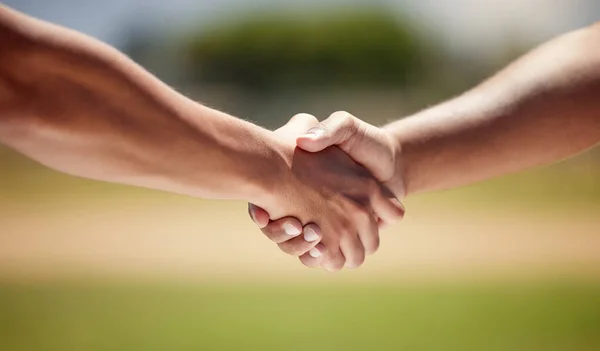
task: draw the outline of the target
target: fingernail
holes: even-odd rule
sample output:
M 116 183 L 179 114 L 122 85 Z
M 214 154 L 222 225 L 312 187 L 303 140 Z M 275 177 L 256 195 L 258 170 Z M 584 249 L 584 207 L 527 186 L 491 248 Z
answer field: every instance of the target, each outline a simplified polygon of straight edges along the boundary
M 255 213 L 253 209 L 251 209 L 250 212 L 251 219 L 252 219 L 254 223 L 258 223 L 257 219 L 256 218 Z
M 284 223 L 283 228 L 286 234 L 293 236 L 299 235 L 301 233 L 299 229 L 296 228 L 296 227 L 289 223 Z
M 310 228 L 306 228 L 304 232 L 304 238 L 307 242 L 311 242 L 315 241 L 319 239 L 319 235 L 316 233 L 314 229 Z
M 309 255 L 314 258 L 317 258 L 321 256 L 321 254 L 318 249 L 314 248 L 313 248 L 309 250 Z
M 306 132 L 305 136 L 312 138 L 318 138 L 325 134 L 325 130 L 321 128 L 311 128 Z

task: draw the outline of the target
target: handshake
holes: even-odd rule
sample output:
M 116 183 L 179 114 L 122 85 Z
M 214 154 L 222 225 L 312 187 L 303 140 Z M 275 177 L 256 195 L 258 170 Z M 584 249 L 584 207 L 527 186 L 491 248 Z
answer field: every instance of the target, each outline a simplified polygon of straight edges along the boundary
M 541 165 L 556 162 L 596 146 L 600 140 L 600 24 L 556 38 L 519 59 L 483 83 L 457 97 L 379 129 L 345 112 L 336 112 L 320 124 L 314 116 L 299 113 L 274 133 L 187 99 L 117 51 L 87 36 L 28 16 L 0 5 L 0 142 L 50 168 L 76 176 L 214 199 L 240 199 L 251 202 L 248 210 L 253 220 L 282 251 L 299 257 L 303 264 L 336 271 L 346 267 L 357 268 L 379 247 L 379 229 L 403 218 L 404 210 L 400 200 L 413 193 L 452 188 Z
M 314 116 L 307 114 L 297 114 L 286 125 L 273 132 L 289 144 L 288 169 L 282 176 L 286 181 L 281 184 L 273 183 L 273 191 L 278 195 L 276 201 L 263 208 L 249 203 L 249 214 L 265 235 L 283 251 L 294 256 L 298 256 L 303 264 L 310 267 L 321 266 L 328 271 L 338 271 L 344 267 L 357 268 L 364 262 L 366 256 L 374 253 L 378 248 L 380 240 L 378 230 L 401 219 L 405 211 L 399 200 L 406 194 L 403 180 L 399 145 L 388 132 L 360 120 L 346 112 L 336 112 L 320 124 Z

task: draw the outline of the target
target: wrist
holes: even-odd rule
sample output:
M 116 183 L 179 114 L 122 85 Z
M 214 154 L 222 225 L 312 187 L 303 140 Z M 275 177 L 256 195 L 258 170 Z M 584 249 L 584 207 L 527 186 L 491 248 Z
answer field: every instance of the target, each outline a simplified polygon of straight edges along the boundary
M 255 171 L 251 172 L 246 182 L 246 191 L 245 200 L 262 208 L 272 211 L 278 206 L 276 194 L 284 191 L 286 180 L 289 176 L 290 172 L 293 150 L 294 149 L 278 138 L 270 131 L 266 131 L 264 140 L 263 138 L 264 154 L 260 163 L 255 163 L 252 165 Z M 275 213 L 268 212 L 272 215 Z
M 408 195 L 406 183 L 405 172 L 406 165 L 404 161 L 402 144 L 399 138 L 394 134 L 392 129 L 387 126 L 381 128 L 385 136 L 388 140 L 389 147 L 391 151 L 392 157 L 391 163 L 392 167 L 391 177 L 384 183 L 394 194 L 399 199 L 403 199 Z
M 405 197 L 431 189 L 433 182 L 437 179 L 444 176 L 443 172 L 437 172 L 433 171 L 431 165 L 438 157 L 438 153 L 431 153 L 428 149 L 436 135 L 430 131 L 432 125 L 435 126 L 438 122 L 440 115 L 436 107 L 404 118 L 388 125 L 383 128 L 389 133 L 396 144 L 395 149 L 395 169 L 396 171 L 395 178 L 401 178 Z
M 183 126 L 191 127 L 192 133 L 174 132 L 170 141 L 173 145 L 166 150 L 176 150 L 176 153 L 169 152 L 169 157 L 165 157 L 166 162 L 161 163 L 167 174 L 163 177 L 168 183 L 169 188 L 181 188 L 183 193 L 193 196 L 205 198 L 241 200 L 253 203 L 261 207 L 270 204 L 277 186 L 286 175 L 284 171 L 288 168 L 285 157 L 285 145 L 271 132 L 245 121 L 230 116 L 224 113 L 190 102 L 189 109 L 192 113 L 185 113 L 176 117 L 184 121 Z

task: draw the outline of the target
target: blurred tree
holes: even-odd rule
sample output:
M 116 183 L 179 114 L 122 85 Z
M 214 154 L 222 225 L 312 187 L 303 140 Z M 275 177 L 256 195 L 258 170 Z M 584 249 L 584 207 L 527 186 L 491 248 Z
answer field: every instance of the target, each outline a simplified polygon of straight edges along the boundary
M 232 83 L 241 87 L 268 90 L 290 87 L 323 85 L 340 86 L 364 85 L 403 86 L 409 84 L 414 73 L 419 71 L 427 60 L 425 42 L 416 35 L 413 27 L 384 12 L 370 10 L 326 15 L 322 14 L 296 16 L 284 15 L 266 15 L 254 17 L 231 25 L 193 34 L 185 44 L 184 54 L 189 65 L 190 79 L 206 82 Z

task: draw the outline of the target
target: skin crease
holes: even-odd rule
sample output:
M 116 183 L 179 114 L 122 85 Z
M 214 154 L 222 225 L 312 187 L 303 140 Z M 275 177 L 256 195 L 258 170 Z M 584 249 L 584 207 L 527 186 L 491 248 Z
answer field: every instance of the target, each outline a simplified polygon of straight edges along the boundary
M 308 265 L 320 265 L 329 270 L 340 270 L 344 265 L 355 266 L 362 264 L 365 254 L 378 245 L 377 218 L 395 219 L 402 215 L 402 210 L 388 189 L 359 164 L 337 147 L 328 148 L 317 154 L 296 148 L 295 137 L 318 121 L 308 115 L 298 116 L 277 134 L 199 104 L 177 93 L 113 48 L 74 31 L 32 18 L 0 5 L 0 142 L 53 169 L 80 177 L 145 187 L 199 197 L 221 199 L 239 199 L 256 203 L 276 218 L 292 215 L 304 224 L 312 224 L 315 232 L 306 248 L 318 250 L 318 258 L 306 253 L 302 262 Z M 299 255 L 305 253 L 291 248 L 287 241 L 278 243 L 283 250 Z
M 480 85 L 456 98 L 380 128 L 371 125 L 343 111 L 337 112 L 297 139 L 297 145 L 306 151 L 317 152 L 335 144 L 369 170 L 400 199 L 416 193 L 453 188 L 498 176 L 559 161 L 590 149 L 600 142 L 600 23 L 590 27 L 563 35 L 535 49 Z M 295 218 L 286 218 L 270 222 L 268 212 L 254 205 L 249 205 L 251 216 L 266 235 L 270 236 L 275 229 L 287 225 L 301 226 Z

